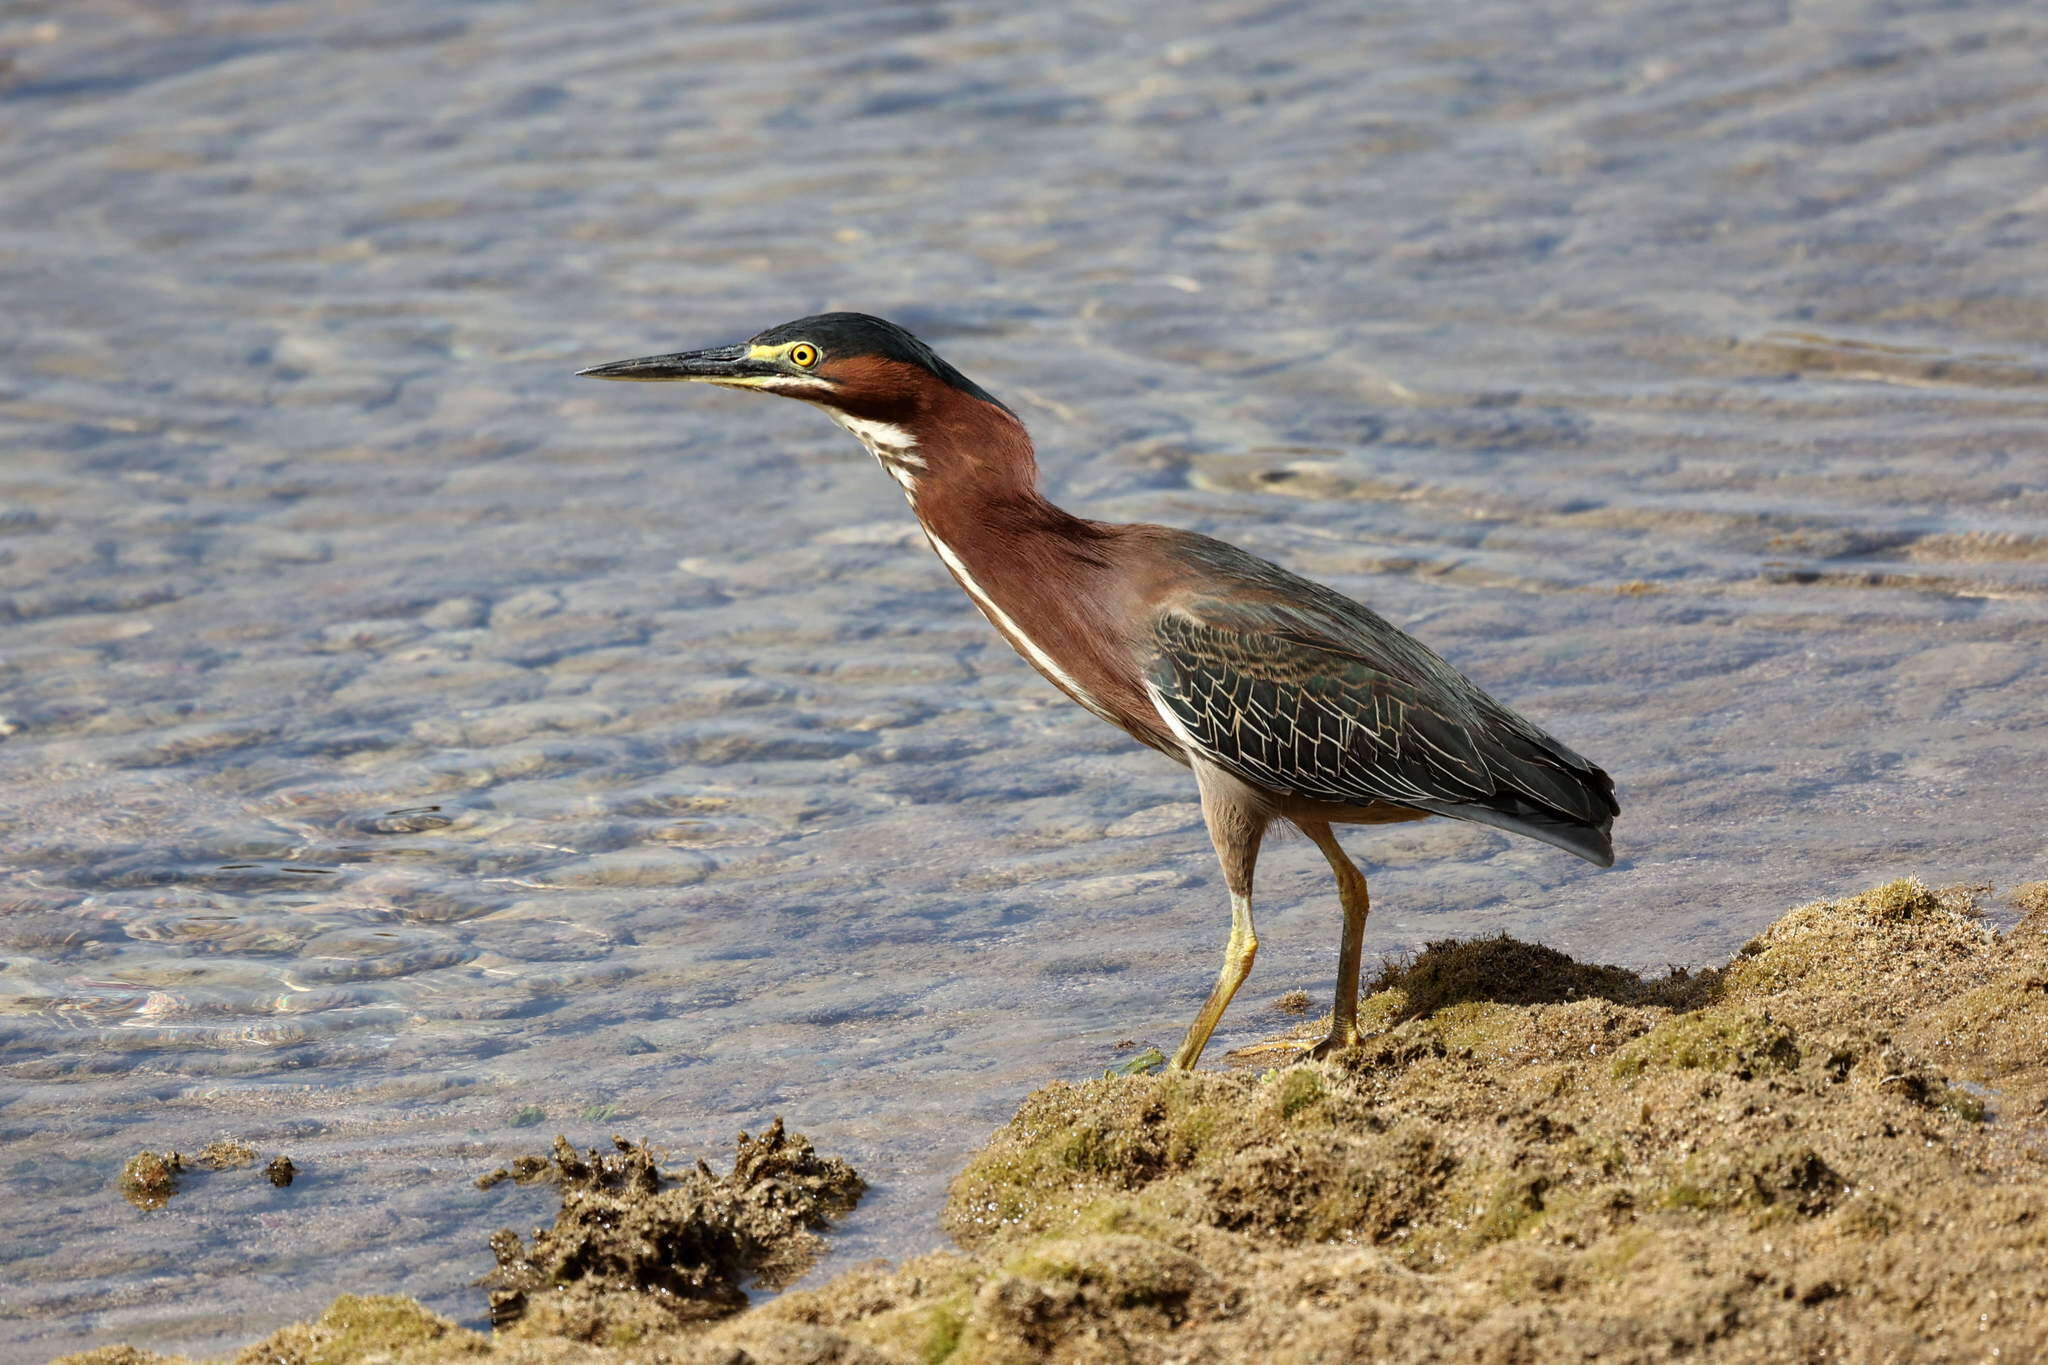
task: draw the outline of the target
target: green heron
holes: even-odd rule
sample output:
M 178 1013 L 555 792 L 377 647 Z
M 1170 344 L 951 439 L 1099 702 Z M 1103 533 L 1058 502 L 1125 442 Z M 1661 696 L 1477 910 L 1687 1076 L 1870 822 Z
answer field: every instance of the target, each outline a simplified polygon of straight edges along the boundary
M 1336 880 L 1344 917 L 1331 1033 L 1308 1053 L 1316 1058 L 1356 1044 L 1360 959 L 1369 903 L 1366 879 L 1332 834 L 1332 824 L 1382 824 L 1444 815 L 1535 838 L 1609 867 L 1615 801 L 1608 774 L 1485 693 L 1428 648 L 1363 605 L 1215 538 L 1158 525 L 1092 522 L 1061 510 L 1039 492 L 1034 447 L 1017 415 L 900 326 L 862 313 L 827 313 L 776 326 L 739 345 L 626 360 L 581 370 L 587 377 L 631 381 L 694 381 L 808 401 L 853 434 L 902 487 L 933 550 L 998 632 L 1045 678 L 1083 708 L 1191 769 L 1231 902 L 1231 928 L 1220 975 L 1169 1065 L 1191 1069 L 1256 957 L 1251 895 L 1261 838 L 1275 819 L 1293 823 L 1323 852 Z

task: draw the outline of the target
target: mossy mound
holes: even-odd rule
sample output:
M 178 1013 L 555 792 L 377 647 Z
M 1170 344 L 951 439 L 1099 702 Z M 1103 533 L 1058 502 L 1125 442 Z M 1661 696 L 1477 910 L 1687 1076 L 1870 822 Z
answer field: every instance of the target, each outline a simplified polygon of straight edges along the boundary
M 739 1322 L 805 1321 L 895 1358 L 959 1361 L 1229 1359 L 1540 1360 L 1973 1359 L 2026 1354 L 2048 1331 L 2048 1012 L 2048 887 L 2018 929 L 2000 938 L 1977 917 L 1970 893 L 1902 882 L 1792 911 L 1719 971 L 1643 977 L 1503 939 L 1439 945 L 1383 974 L 1361 1012 L 1380 1029 L 1358 1051 L 1323 1066 L 1054 1084 L 1034 1094 L 955 1182 L 947 1225 L 972 1255 L 915 1282 L 870 1280 L 852 1307 L 834 1286 L 789 1295 Z
M 337 1298 L 317 1320 L 290 1325 L 228 1358 L 232 1365 L 399 1365 L 474 1359 L 491 1353 L 491 1339 L 463 1329 L 405 1296 L 361 1296 L 345 1294 Z M 99 1348 L 61 1358 L 64 1365 L 191 1365 L 185 1357 L 170 1357 L 126 1346 Z
M 341 1296 L 317 1320 L 290 1326 L 233 1357 L 233 1365 L 366 1365 L 369 1361 L 388 1360 L 394 1365 L 412 1359 L 459 1359 L 489 1352 L 489 1339 L 459 1327 L 404 1296 Z
M 946 1223 L 965 1250 L 855 1271 L 713 1324 L 685 1327 L 629 1351 L 528 1334 L 491 1339 L 492 1360 L 721 1362 L 1143 1362 L 1174 1360 L 1598 1361 L 2027 1358 L 2048 1335 L 2048 884 L 2023 893 L 2026 920 L 2002 937 L 1976 917 L 1970 893 L 1905 882 L 1792 911 L 1719 971 L 1644 978 L 1508 940 L 1440 945 L 1384 974 L 1363 1009 L 1376 1030 L 1359 1050 L 1322 1065 L 1055 1084 L 1036 1092 L 956 1180 Z M 396 1361 L 458 1360 L 483 1348 L 456 1338 L 406 1345 Z

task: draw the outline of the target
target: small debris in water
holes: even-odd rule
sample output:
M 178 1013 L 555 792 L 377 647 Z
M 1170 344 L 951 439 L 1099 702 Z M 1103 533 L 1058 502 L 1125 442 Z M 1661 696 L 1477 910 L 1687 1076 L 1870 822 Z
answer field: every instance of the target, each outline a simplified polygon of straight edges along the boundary
M 117 1185 L 124 1198 L 142 1210 L 153 1211 L 161 1208 L 180 1191 L 180 1176 L 198 1170 L 220 1172 L 250 1168 L 259 1160 L 258 1148 L 243 1140 L 225 1137 L 209 1143 L 188 1159 L 176 1151 L 161 1152 L 141 1151 L 124 1163 Z M 297 1171 L 289 1157 L 281 1155 L 274 1158 L 264 1170 L 273 1185 L 280 1187 L 289 1186 Z
M 137 1153 L 124 1164 L 119 1179 L 119 1187 L 124 1198 L 141 1210 L 151 1211 L 162 1209 L 179 1190 L 178 1175 L 185 1170 L 183 1159 L 178 1152 L 157 1153 L 145 1150 Z
M 1307 1014 L 1312 1002 L 1309 993 L 1305 990 L 1297 988 L 1284 993 L 1273 1002 L 1273 1008 L 1279 1012 L 1295 1015 Z
M 215 1171 L 222 1171 L 241 1168 L 254 1165 L 258 1158 L 256 1147 L 236 1139 L 219 1139 L 201 1148 L 194 1158 L 195 1163 Z

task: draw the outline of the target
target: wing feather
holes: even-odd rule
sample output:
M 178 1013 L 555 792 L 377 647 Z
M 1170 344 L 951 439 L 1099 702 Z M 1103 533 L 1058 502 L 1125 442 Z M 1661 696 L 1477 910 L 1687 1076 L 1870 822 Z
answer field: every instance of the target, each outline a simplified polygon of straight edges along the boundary
M 1294 590 L 1196 598 L 1162 611 L 1153 621 L 1154 652 L 1146 672 L 1147 685 L 1169 726 L 1202 757 L 1256 786 L 1295 797 L 1350 806 L 1389 804 L 1462 818 L 1531 835 L 1603 864 L 1613 861 L 1608 835 L 1616 808 L 1608 775 L 1479 689 L 1419 642 L 1350 600 L 1231 549 L 1263 572 L 1254 588 Z

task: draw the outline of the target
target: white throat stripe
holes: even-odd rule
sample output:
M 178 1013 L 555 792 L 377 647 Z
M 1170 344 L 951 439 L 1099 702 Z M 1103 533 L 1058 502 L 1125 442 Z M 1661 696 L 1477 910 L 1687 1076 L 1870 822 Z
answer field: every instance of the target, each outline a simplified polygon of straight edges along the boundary
M 926 462 L 917 453 L 918 443 L 910 432 L 895 425 L 852 416 L 827 407 L 827 412 L 834 422 L 855 436 L 885 470 L 904 490 L 914 505 L 917 488 L 916 475 L 926 470 Z
M 885 451 L 900 462 L 922 468 L 926 462 L 915 454 L 919 444 L 910 432 L 896 425 L 853 416 L 828 408 L 832 420 L 859 439 L 866 448 L 879 456 Z

